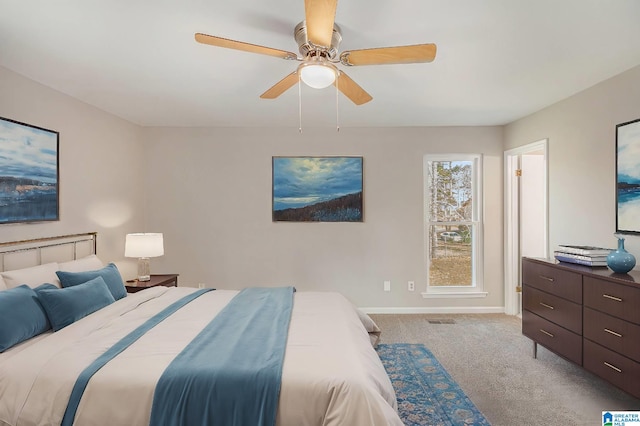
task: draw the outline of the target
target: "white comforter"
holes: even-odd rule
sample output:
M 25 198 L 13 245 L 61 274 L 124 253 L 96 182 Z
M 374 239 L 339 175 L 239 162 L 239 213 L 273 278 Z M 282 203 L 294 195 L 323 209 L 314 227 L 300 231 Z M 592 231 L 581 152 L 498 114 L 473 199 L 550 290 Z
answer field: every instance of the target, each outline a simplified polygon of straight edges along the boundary
M 335 293 L 296 292 L 285 357 L 277 420 L 277 425 L 346 425 L 350 426 L 403 425 L 397 414 L 395 395 L 389 379 L 353 306 L 342 295 Z M 57 332 L 39 336 L 0 355 L 0 424 L 16 426 L 45 425 L 59 425 L 76 379 L 80 372 L 104 351 L 156 313 L 195 289 L 157 287 L 133 294 Z M 171 361 L 234 296 L 236 291 L 216 290 L 199 297 L 151 330 L 94 375 L 85 392 L 76 415 L 75 424 L 80 426 L 103 425 L 148 426 L 155 385 L 163 371 Z

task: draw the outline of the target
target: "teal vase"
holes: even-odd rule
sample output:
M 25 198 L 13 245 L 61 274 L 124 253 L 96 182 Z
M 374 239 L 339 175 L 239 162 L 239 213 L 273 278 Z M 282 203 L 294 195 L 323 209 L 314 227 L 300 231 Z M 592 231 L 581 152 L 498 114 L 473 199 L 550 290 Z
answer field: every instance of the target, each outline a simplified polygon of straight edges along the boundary
M 610 269 L 617 273 L 621 273 L 623 274 L 628 272 L 634 268 L 636 264 L 636 260 L 633 254 L 629 253 L 624 247 L 624 238 L 617 236 L 615 237 L 618 238 L 618 248 L 610 252 L 607 257 L 607 264 Z

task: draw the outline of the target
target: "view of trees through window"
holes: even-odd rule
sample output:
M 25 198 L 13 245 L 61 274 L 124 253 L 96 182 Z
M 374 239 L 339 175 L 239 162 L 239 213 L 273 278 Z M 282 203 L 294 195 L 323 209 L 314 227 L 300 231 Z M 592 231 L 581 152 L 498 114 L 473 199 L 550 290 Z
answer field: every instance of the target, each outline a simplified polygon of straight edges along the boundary
M 426 241 L 428 246 L 429 278 L 429 286 L 473 286 L 472 259 L 472 252 L 474 232 L 473 185 L 473 161 L 427 161 L 426 166 L 428 189 L 426 196 L 428 221 Z

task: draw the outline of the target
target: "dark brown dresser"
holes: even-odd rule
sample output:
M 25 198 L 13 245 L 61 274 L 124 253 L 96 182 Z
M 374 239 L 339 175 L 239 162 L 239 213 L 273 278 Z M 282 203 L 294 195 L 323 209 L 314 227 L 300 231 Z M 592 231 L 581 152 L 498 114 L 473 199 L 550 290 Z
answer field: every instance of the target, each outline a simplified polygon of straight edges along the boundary
M 546 259 L 522 258 L 523 303 L 522 332 L 533 341 L 535 358 L 538 344 L 575 363 L 636 397 L 640 398 L 640 271 L 632 271 L 628 274 L 617 274 L 606 268 L 594 268 L 563 263 Z

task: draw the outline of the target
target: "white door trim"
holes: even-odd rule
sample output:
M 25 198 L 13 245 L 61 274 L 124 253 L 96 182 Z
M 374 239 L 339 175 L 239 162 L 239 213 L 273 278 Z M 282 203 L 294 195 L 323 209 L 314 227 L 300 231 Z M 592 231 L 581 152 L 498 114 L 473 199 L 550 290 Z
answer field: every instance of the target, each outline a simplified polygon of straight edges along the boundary
M 520 165 L 520 155 L 542 150 L 544 158 L 544 195 L 543 199 L 544 205 L 544 233 L 543 237 L 545 250 L 545 256 L 548 256 L 548 138 L 510 150 L 504 151 L 504 159 L 505 171 L 504 180 L 505 210 L 504 214 L 505 220 L 504 245 L 505 249 L 504 256 L 505 313 L 511 315 L 519 314 L 519 295 L 515 288 L 521 284 L 520 231 L 520 187 L 516 172 Z

